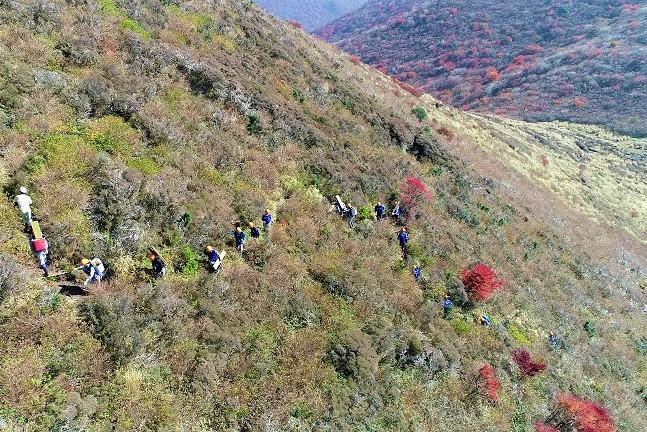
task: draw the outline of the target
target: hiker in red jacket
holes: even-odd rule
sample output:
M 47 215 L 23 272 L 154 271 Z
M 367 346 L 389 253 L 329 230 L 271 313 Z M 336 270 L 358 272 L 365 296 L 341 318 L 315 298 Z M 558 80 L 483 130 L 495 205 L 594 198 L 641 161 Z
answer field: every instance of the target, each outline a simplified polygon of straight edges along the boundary
M 48 241 L 43 237 L 39 239 L 31 239 L 31 245 L 32 249 L 39 264 L 39 268 L 43 270 L 45 278 L 49 276 L 48 269 L 48 257 L 47 259 L 48 251 Z

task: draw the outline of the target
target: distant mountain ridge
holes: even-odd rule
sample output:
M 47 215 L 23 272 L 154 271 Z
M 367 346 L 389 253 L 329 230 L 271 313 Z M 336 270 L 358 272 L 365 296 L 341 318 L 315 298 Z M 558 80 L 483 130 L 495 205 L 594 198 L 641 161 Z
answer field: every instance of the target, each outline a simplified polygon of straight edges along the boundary
M 314 30 L 350 12 L 364 4 L 367 0 L 256 0 L 256 3 L 275 15 L 280 18 L 294 20 L 302 24 L 307 30 Z
M 506 1 L 480 0 L 469 2 L 453 0 L 389 0 L 370 2 L 363 7 L 316 32 L 369 64 L 461 108 L 535 121 L 562 120 L 605 125 L 624 133 L 639 136 L 647 136 L 647 5 L 619 1 L 599 0 L 583 2 Z

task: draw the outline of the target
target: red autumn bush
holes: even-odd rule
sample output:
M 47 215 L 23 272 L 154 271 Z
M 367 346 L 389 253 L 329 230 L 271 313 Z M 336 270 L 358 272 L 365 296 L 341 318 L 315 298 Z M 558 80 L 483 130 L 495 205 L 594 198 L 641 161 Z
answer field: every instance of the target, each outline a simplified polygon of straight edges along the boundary
M 556 410 L 552 414 L 546 423 L 554 426 L 556 430 L 560 431 L 565 430 L 575 430 L 578 432 L 616 432 L 616 429 L 608 412 L 605 408 L 596 403 L 572 394 L 558 394 Z
M 534 424 L 535 432 L 559 432 L 559 430 L 558 429 L 554 427 L 541 422 L 537 422 Z
M 486 77 L 488 81 L 496 81 L 500 79 L 500 74 L 497 70 L 497 69 L 493 67 L 489 67 L 486 72 Z
M 491 402 L 497 402 L 499 397 L 498 392 L 501 386 L 500 382 L 496 375 L 495 369 L 490 364 L 484 364 L 478 371 L 476 386 L 477 391 L 483 396 Z
M 519 368 L 522 374 L 526 377 L 532 377 L 544 371 L 547 367 L 546 363 L 537 362 L 533 362 L 530 354 L 526 349 L 519 348 L 513 352 L 512 356 L 513 360 Z
M 405 181 L 402 187 L 401 202 L 401 208 L 405 216 L 409 220 L 417 216 L 419 207 L 425 202 L 433 199 L 433 194 L 421 180 L 413 176 L 408 176 Z
M 358 65 L 362 62 L 361 61 L 359 57 L 355 55 L 353 55 L 349 56 L 349 58 L 352 63 L 356 65 Z
M 505 284 L 505 280 L 499 279 L 495 272 L 487 265 L 480 263 L 471 268 L 463 270 L 461 275 L 461 279 L 471 300 L 476 301 L 484 301 L 491 297 L 495 292 Z

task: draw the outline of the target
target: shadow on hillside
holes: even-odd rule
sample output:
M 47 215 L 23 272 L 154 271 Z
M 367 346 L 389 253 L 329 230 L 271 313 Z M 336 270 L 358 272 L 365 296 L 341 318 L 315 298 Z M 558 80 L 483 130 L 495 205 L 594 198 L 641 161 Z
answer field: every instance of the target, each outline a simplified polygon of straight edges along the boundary
M 87 296 L 89 293 L 82 287 L 74 285 L 59 285 L 60 288 L 59 293 L 60 294 L 68 296 Z

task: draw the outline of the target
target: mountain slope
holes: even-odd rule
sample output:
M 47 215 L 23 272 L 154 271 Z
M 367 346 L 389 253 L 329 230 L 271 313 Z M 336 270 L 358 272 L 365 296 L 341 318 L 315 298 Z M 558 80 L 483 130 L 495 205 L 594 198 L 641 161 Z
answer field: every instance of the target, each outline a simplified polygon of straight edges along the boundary
M 647 63 L 647 12 L 644 5 L 612 0 L 581 2 L 508 1 L 482 0 L 473 2 L 412 0 L 374 1 L 318 31 L 318 33 L 348 52 L 358 55 L 365 61 L 456 106 L 468 109 L 535 121 L 564 120 L 604 125 L 627 134 L 646 136 L 645 120 L 647 88 Z
M 339 17 L 344 15 L 350 12 L 364 4 L 366 0 L 262 0 L 256 0 L 256 3 L 264 8 L 276 16 L 280 18 L 293 20 L 303 24 L 306 29 L 311 30 L 317 29 Z
M 639 242 L 644 213 L 634 222 L 614 220 L 613 213 L 627 213 L 634 207 L 618 199 L 602 205 L 610 188 L 634 187 L 640 197 L 645 186 L 644 173 L 637 164 L 635 184 L 628 183 L 634 168 L 601 170 L 626 157 L 644 165 L 644 141 L 621 138 L 596 128 L 561 124 L 537 126 L 437 107 L 432 97 L 414 97 L 388 78 L 291 27 L 278 22 L 249 2 L 223 0 L 211 8 L 201 0 L 166 6 L 152 0 L 81 2 L 28 0 L 0 3 L 0 113 L 0 302 L 0 429 L 41 431 L 64 430 L 94 431 L 427 430 L 531 430 L 535 421 L 549 421 L 551 412 L 571 416 L 556 400 L 561 392 L 573 393 L 607 408 L 616 428 L 633 431 L 645 424 L 646 326 L 644 318 L 645 244 Z M 34 212 L 49 239 L 52 272 L 70 271 L 60 282 L 42 280 L 31 255 L 12 199 L 18 185 L 27 185 L 34 200 Z M 466 302 L 460 274 L 482 261 L 508 283 L 487 302 Z M 409 260 L 401 260 L 393 221 L 374 221 L 369 214 L 378 198 L 391 205 L 398 199 L 411 207 Z M 277 218 L 270 231 L 239 255 L 232 242 L 233 221 L 257 220 L 267 207 Z M 108 278 L 84 296 L 63 296 L 84 279 L 74 268 L 83 256 L 100 256 L 110 268 Z M 568 168 L 580 157 L 591 160 L 590 198 L 567 206 L 582 180 Z M 329 211 L 329 202 L 337 193 L 360 208 L 356 229 Z M 511 357 L 521 348 L 549 367 L 541 375 L 526 378 Z M 153 280 L 145 254 L 149 245 L 159 249 L 170 269 L 165 280 Z M 208 274 L 201 252 L 207 243 L 228 252 L 219 275 Z M 501 384 L 497 399 L 476 378 L 488 363 Z M 445 318 L 440 304 L 448 292 L 458 306 Z M 583 143 L 594 143 L 595 154 L 572 154 Z M 553 351 L 546 338 L 554 330 L 563 344 Z M 418 283 L 410 272 L 418 261 L 424 274 Z M 492 317 L 491 328 L 478 325 L 482 312 Z M 536 157 L 543 152 L 551 159 L 547 168 Z

